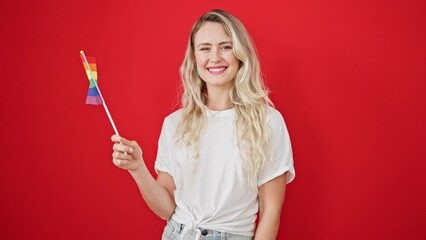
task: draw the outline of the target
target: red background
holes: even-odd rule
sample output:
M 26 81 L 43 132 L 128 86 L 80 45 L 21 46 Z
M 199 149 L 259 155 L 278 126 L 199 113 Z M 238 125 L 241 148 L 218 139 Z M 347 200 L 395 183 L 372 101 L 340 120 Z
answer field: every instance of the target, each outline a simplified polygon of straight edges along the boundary
M 178 69 L 183 58 L 191 26 L 201 14 L 213 8 L 222 8 L 235 14 L 243 21 L 255 41 L 273 101 L 284 116 L 292 139 L 297 177 L 288 187 L 278 239 L 426 239 L 426 205 L 425 162 L 426 18 L 424 1 L 406 0 L 345 1 L 331 0 L 288 1 L 204 0 L 170 1 L 46 1 L 2 0 L 0 4 L 1 54 L 1 100 L 0 239 L 159 239 L 164 223 L 147 208 L 129 174 L 114 167 L 111 161 L 112 145 L 109 139 L 113 132 L 102 107 L 84 105 L 88 84 L 79 55 L 81 48 L 89 55 L 97 57 L 100 86 L 120 132 L 124 136 L 138 140 L 144 150 L 147 164 L 152 171 L 162 119 L 177 107 Z

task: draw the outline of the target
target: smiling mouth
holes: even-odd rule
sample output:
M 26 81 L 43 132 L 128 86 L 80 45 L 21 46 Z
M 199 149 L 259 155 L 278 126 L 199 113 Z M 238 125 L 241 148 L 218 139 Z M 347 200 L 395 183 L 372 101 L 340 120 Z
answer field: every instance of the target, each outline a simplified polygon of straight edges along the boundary
M 217 67 L 208 67 L 207 69 L 210 74 L 214 75 L 218 75 L 223 73 L 228 68 L 224 66 L 219 66 Z

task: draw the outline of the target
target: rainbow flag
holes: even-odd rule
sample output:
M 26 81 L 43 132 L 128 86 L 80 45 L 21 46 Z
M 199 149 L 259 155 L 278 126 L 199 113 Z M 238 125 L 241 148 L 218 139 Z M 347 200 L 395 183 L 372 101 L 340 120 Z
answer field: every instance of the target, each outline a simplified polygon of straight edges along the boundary
M 100 90 L 97 84 L 97 76 L 96 59 L 93 57 L 86 57 L 83 50 L 81 50 L 80 53 L 81 60 L 83 61 L 83 65 L 85 69 L 90 83 L 89 88 L 88 94 L 86 100 L 86 104 L 89 104 L 98 105 L 102 104 L 116 135 L 119 135 L 118 131 L 106 104 L 106 103 L 103 98 Z
M 90 83 L 88 92 L 86 100 L 86 104 L 98 105 L 102 104 L 102 99 L 98 90 L 97 85 L 98 81 L 97 74 L 96 59 L 93 57 L 86 57 L 87 61 L 89 64 L 89 70 L 87 67 L 84 60 L 83 56 L 81 56 L 82 62 L 83 60 L 83 65 L 86 71 L 86 73 Z

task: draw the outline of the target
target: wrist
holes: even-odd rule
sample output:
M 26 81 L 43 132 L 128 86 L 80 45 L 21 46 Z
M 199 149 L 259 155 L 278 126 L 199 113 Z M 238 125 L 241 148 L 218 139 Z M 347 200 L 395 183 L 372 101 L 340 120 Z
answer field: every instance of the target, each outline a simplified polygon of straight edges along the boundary
M 146 167 L 143 160 L 137 160 L 135 163 L 135 167 L 128 169 L 128 172 L 133 176 L 140 175 L 145 167 L 146 170 Z

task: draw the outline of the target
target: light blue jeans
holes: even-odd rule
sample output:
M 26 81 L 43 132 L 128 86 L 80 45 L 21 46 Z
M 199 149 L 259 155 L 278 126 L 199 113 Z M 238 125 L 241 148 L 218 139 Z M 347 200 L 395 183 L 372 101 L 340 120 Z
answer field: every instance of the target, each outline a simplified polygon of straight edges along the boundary
M 200 240 L 253 240 L 253 237 L 249 236 L 238 235 L 229 233 L 221 232 L 213 230 L 209 230 L 200 228 L 201 232 Z M 168 220 L 162 236 L 162 240 L 180 240 L 182 231 L 184 227 L 184 224 L 177 223 L 177 222 L 171 219 Z M 197 232 L 193 229 L 190 229 L 185 235 L 183 239 L 186 240 L 195 240 Z

